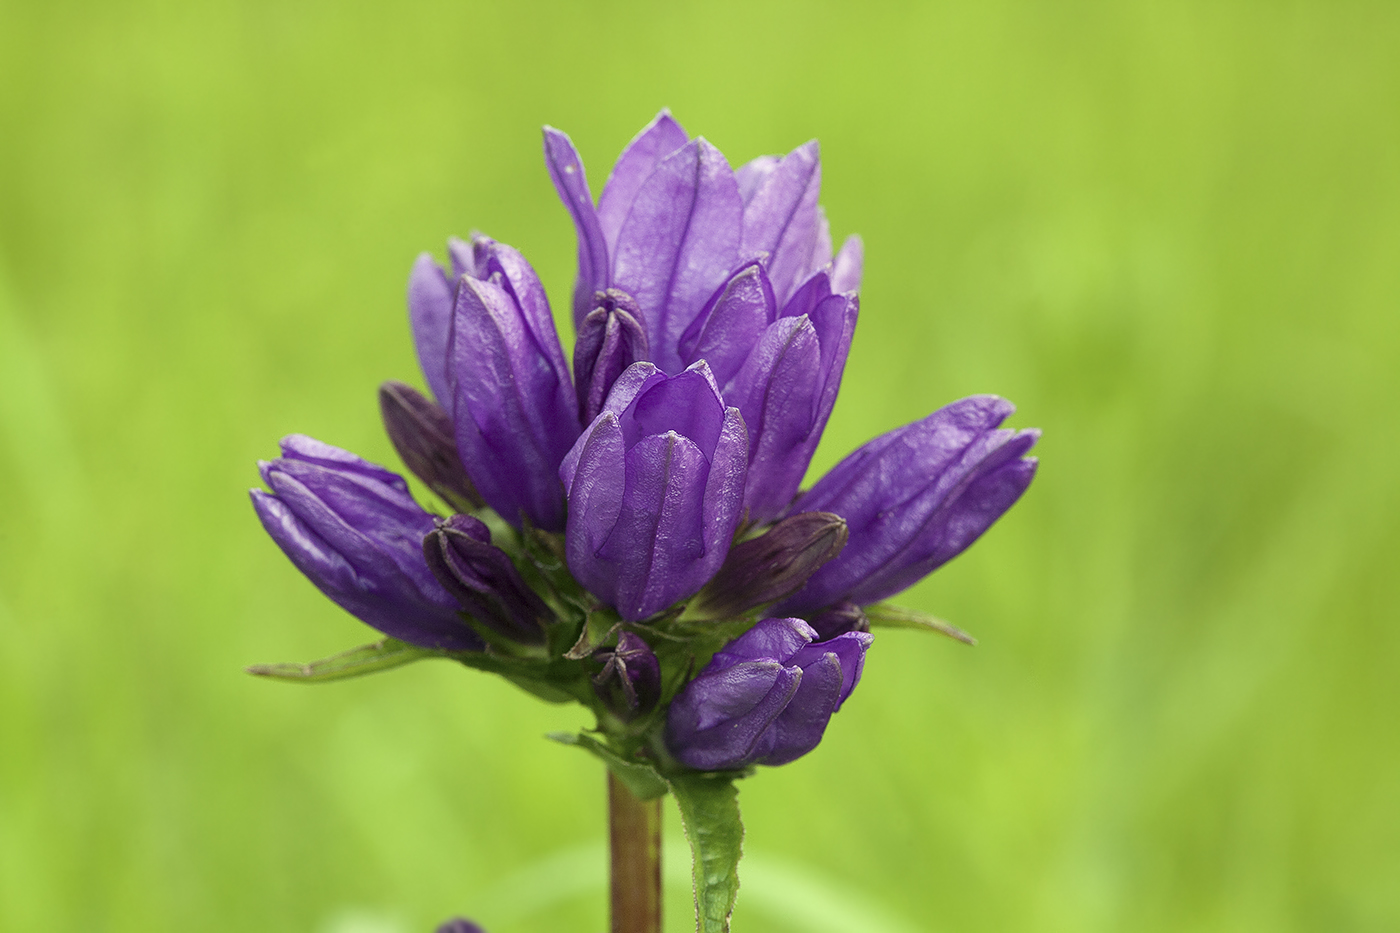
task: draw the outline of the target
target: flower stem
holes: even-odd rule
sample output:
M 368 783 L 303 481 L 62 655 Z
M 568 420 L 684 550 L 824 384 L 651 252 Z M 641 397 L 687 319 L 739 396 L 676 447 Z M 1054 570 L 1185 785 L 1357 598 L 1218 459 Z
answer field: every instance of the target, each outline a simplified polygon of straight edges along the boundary
M 611 860 L 611 933 L 661 933 L 661 892 L 660 847 L 661 825 L 660 799 L 644 801 L 638 799 L 610 771 L 608 777 Z

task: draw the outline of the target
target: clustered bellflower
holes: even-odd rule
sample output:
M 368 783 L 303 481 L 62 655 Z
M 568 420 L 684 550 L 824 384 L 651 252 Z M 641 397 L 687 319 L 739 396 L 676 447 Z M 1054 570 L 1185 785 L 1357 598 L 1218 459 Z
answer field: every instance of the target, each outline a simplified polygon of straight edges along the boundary
M 545 127 L 543 160 L 576 230 L 578 267 L 571 308 L 576 334 L 570 367 L 541 282 L 521 252 L 482 234 L 449 242 L 446 268 L 425 253 L 411 266 L 408 315 L 427 393 L 390 381 L 379 389 L 382 421 L 403 462 L 448 509 L 437 515 L 414 503 L 401 476 L 302 435 L 284 439 L 281 457 L 261 467 L 268 490 L 251 493 L 262 524 L 295 565 L 338 604 L 393 640 L 394 658 L 439 654 L 500 674 L 548 699 L 578 701 L 594 710 L 606 754 L 668 776 L 785 764 L 811 751 L 860 679 L 879 605 L 965 550 L 1022 495 L 1034 476 L 1036 431 L 1003 428 L 1012 405 L 991 394 L 963 399 L 863 444 L 804 492 L 800 487 L 834 406 L 859 315 L 863 246 L 853 235 L 836 251 L 819 200 L 821 169 L 816 141 L 733 168 L 720 151 L 663 111 L 626 146 L 595 198 L 581 158 L 566 133 Z M 389 649 L 377 645 L 368 664 L 386 666 Z

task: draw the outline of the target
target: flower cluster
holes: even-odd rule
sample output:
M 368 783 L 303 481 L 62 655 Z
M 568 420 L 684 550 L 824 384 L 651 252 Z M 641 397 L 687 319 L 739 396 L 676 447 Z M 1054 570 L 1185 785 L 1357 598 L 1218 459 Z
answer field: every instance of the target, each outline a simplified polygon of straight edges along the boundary
M 383 424 L 405 464 L 452 512 L 436 516 L 413 501 L 403 477 L 303 435 L 283 439 L 281 457 L 260 467 L 268 490 L 251 493 L 262 524 L 298 568 L 335 602 L 399 643 L 499 672 L 547 699 L 572 699 L 591 707 L 611 753 L 667 773 L 734 771 L 789 762 L 811 751 L 859 680 L 871 636 L 869 607 L 905 589 L 968 547 L 1024 492 L 1034 475 L 1036 431 L 1001 428 L 1013 406 L 995 395 L 966 398 L 864 444 L 804 492 L 799 488 L 834 405 L 858 316 L 863 246 L 852 236 L 836 252 L 819 202 L 820 164 L 816 142 L 732 169 L 723 154 L 663 112 L 625 148 L 595 201 L 580 157 L 566 134 L 545 128 L 544 161 L 578 233 L 578 275 L 571 302 L 576 335 L 570 368 L 539 278 L 518 250 L 484 236 L 449 242 L 450 269 L 424 254 L 413 265 L 408 286 L 408 315 L 429 395 L 392 381 L 379 390 Z

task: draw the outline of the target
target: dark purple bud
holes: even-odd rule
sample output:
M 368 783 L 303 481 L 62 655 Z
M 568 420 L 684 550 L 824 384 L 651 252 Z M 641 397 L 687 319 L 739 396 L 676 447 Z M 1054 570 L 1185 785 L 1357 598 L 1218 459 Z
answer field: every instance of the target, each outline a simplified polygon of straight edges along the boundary
M 767 327 L 734 379 L 725 386 L 725 398 L 740 409 L 750 433 L 750 472 L 744 501 L 751 520 L 766 521 L 786 511 L 798 489 L 835 403 L 858 316 L 858 301 L 854 295 L 832 294 L 826 274 L 817 273 L 797 290 L 776 321 Z
M 485 933 L 483 928 L 471 921 L 464 918 L 454 918 L 439 926 L 436 933 Z
M 593 308 L 580 322 L 574 353 L 575 384 L 581 422 L 587 425 L 599 414 L 614 382 L 632 363 L 647 360 L 648 344 L 636 302 L 625 293 L 615 289 L 597 292 L 592 296 Z
M 578 242 L 578 270 L 573 300 L 573 313 L 576 328 L 581 327 L 584 317 L 593 307 L 593 297 L 596 292 L 606 290 L 609 284 L 610 267 L 609 252 L 592 199 L 582 161 L 570 138 L 562 132 L 547 125 L 544 129 L 544 149 L 547 166 L 556 189 L 574 221 Z
M 744 208 L 734 176 L 722 153 L 702 138 L 690 141 L 661 160 L 637 190 L 611 250 L 613 269 L 611 284 L 633 296 L 639 303 L 653 361 L 665 372 L 678 373 L 684 366 L 678 347 L 680 339 L 710 297 L 738 264 Z M 621 159 L 598 208 L 606 237 L 609 229 L 609 195 L 623 163 Z
M 831 715 L 837 711 L 859 681 L 866 651 L 873 637 L 867 633 L 850 632 L 826 641 L 816 641 L 818 635 L 807 623 L 795 618 L 766 618 L 715 655 L 707 667 L 685 687 L 669 706 L 666 739 L 669 750 L 681 763 L 699 770 L 734 770 L 754 764 L 782 765 L 807 753 L 819 744 Z
M 838 555 L 846 543 L 847 529 L 842 517 L 830 513 L 804 512 L 782 519 L 764 534 L 732 546 L 720 570 L 699 595 L 700 610 L 713 618 L 736 618 L 753 609 L 779 600 L 797 591 L 818 568 Z
M 434 526 L 434 518 L 413 502 L 403 478 L 343 450 L 302 435 L 292 435 L 281 440 L 282 458 L 259 464 L 261 475 L 272 491 L 251 490 L 252 502 L 266 530 L 296 566 L 327 596 L 364 622 L 390 636 L 418 646 L 456 651 L 480 650 L 484 643 L 458 615 L 456 600 L 437 582 L 424 560 L 420 541 Z
M 639 635 L 624 631 L 619 635 L 616 647 L 598 650 L 593 657 L 603 664 L 602 670 L 592 679 L 598 695 L 612 710 L 625 719 L 652 711 L 660 699 L 661 687 L 660 665 L 653 651 Z
M 579 434 L 577 403 L 544 292 L 532 268 L 517 251 L 480 235 L 473 240 L 471 256 L 462 258 L 464 268 L 456 298 L 449 353 L 455 439 L 463 464 L 485 502 L 518 528 L 523 516 L 543 531 L 563 531 L 565 516 L 564 496 L 556 475 L 560 462 Z
M 876 438 L 847 457 L 793 504 L 794 509 L 832 511 L 846 519 L 851 537 L 843 553 L 813 574 L 804 588 L 775 607 L 775 611 L 809 614 L 843 600 L 866 606 L 907 588 L 967 548 L 1021 496 L 1035 474 L 1037 459 L 1024 456 L 1040 437 L 1037 430 L 1015 431 L 997 428 L 1015 410 L 1012 404 L 998 397 L 983 394 L 955 402 L 918 421 Z
M 397 452 L 409 470 L 445 501 L 459 511 L 470 511 L 481 507 L 484 503 L 462 466 L 453 436 L 453 423 L 440 405 L 403 383 L 386 380 L 379 389 L 379 402 L 386 431 Z
M 849 632 L 870 632 L 870 623 L 861 607 L 848 601 L 841 601 L 809 617 L 808 622 L 822 640 L 828 640 Z
M 492 544 L 489 528 L 473 516 L 459 514 L 439 522 L 422 540 L 423 555 L 430 570 L 442 585 L 476 621 L 510 640 L 525 644 L 542 644 L 545 637 L 545 625 L 554 619 L 552 613 L 543 601 L 525 582 L 507 554 Z
M 767 254 L 766 267 L 779 301 L 785 301 L 799 283 L 809 275 L 818 237 L 819 224 L 818 201 L 821 179 L 818 143 L 814 139 L 781 158 L 766 157 L 755 170 L 745 171 L 744 184 L 751 192 L 744 200 L 742 253 L 747 256 Z
M 740 412 L 725 406 L 706 364 L 701 362 L 672 378 L 649 363 L 635 363 L 618 379 L 601 412 L 569 452 L 558 472 L 568 492 L 567 562 L 576 579 L 630 622 L 646 618 L 697 592 L 722 565 L 740 516 L 748 446 Z

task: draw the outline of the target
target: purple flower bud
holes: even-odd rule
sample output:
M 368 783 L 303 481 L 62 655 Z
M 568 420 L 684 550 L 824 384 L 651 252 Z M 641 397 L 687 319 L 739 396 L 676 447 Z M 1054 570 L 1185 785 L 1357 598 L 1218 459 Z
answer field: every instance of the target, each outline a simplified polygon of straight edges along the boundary
M 558 465 L 579 434 L 577 403 L 544 292 L 532 268 L 517 251 L 480 235 L 473 240 L 471 254 L 454 250 L 454 260 L 463 264 L 449 340 L 449 365 L 456 444 L 464 465 L 485 502 L 519 528 L 522 514 L 539 529 L 561 532 L 565 519 L 564 496 L 557 478 Z
M 483 928 L 471 921 L 461 917 L 450 920 L 439 926 L 436 933 L 485 933 Z
M 866 606 L 905 589 L 963 551 L 1021 496 L 1035 473 L 1037 460 L 1024 456 L 1040 436 L 1038 430 L 997 430 L 1015 406 L 1000 397 L 983 395 L 957 401 L 920 420 L 874 439 L 844 459 L 793 505 L 798 509 L 831 511 L 845 518 L 851 531 L 848 543 L 841 555 L 815 572 L 802 590 L 779 604 L 775 611 L 808 614 L 843 600 Z
M 870 623 L 861 607 L 848 601 L 841 601 L 809 617 L 808 622 L 823 641 L 850 632 L 870 632 Z
M 732 770 L 755 764 L 779 765 L 793 760 L 816 748 L 832 714 L 837 711 L 859 681 L 871 635 L 852 631 L 827 641 L 816 641 L 817 633 L 806 623 L 796 618 L 770 618 L 762 621 L 716 654 L 707 667 L 682 690 L 669 706 L 666 739 L 669 750 L 682 763 L 697 770 Z
M 595 651 L 594 658 L 603 664 L 602 670 L 593 679 L 596 692 L 616 713 L 626 719 L 651 711 L 660 699 L 661 687 L 660 665 L 656 655 L 641 637 L 633 633 L 624 631 L 620 633 L 616 647 Z
M 764 534 L 732 547 L 721 569 L 699 595 L 700 610 L 714 618 L 736 618 L 757 607 L 777 601 L 799 589 L 817 569 L 840 553 L 847 540 L 846 524 L 841 517 L 830 513 L 804 512 L 782 519 Z
M 259 464 L 261 475 L 273 493 L 251 490 L 252 502 L 266 530 L 297 567 L 327 596 L 363 621 L 390 636 L 418 646 L 457 651 L 482 649 L 484 643 L 458 615 L 457 601 L 437 582 L 423 558 L 421 540 L 434 526 L 434 518 L 419 507 L 409 495 L 403 478 L 347 452 L 299 434 L 282 439 L 282 458 Z
M 686 361 L 706 360 L 710 364 L 727 402 L 740 408 L 750 435 L 750 467 L 744 503 L 753 521 L 766 521 L 786 511 L 801 482 L 834 406 L 858 316 L 858 301 L 854 295 L 832 294 L 828 274 L 819 271 L 801 285 L 778 314 L 773 287 L 761 263 L 754 262 L 740 268 L 715 295 L 681 339 L 681 352 Z
M 748 443 L 739 410 L 725 407 L 708 367 L 701 362 L 672 378 L 646 362 L 630 367 L 617 381 L 603 409 L 566 456 L 559 472 L 568 493 L 567 562 L 576 579 L 630 622 L 646 618 L 695 593 L 721 566 L 740 516 Z
M 439 522 L 422 540 L 422 552 L 429 569 L 442 585 L 477 622 L 509 639 L 524 644 L 543 644 L 545 637 L 545 626 L 554 616 L 541 598 L 527 585 L 506 553 L 491 544 L 491 535 L 486 525 L 474 517 L 460 514 Z
M 593 309 L 580 321 L 574 353 L 575 382 L 581 422 L 587 425 L 599 414 L 614 382 L 630 365 L 647 359 L 648 345 L 645 332 L 640 322 L 640 313 L 635 301 L 625 293 L 614 288 L 593 294 Z
M 380 386 L 379 397 L 382 418 L 388 435 L 400 457 L 409 470 L 445 501 L 460 511 L 470 511 L 481 507 L 484 503 L 462 466 L 455 444 L 451 420 L 441 406 L 409 386 L 397 381 L 386 381 Z

